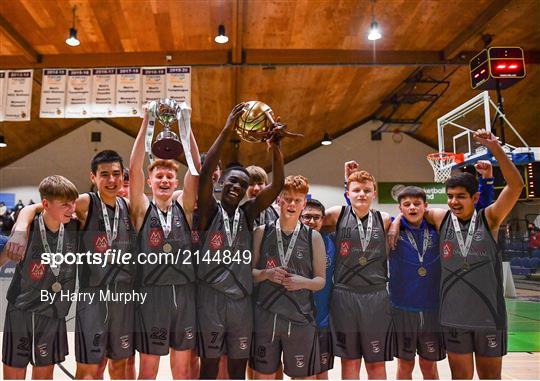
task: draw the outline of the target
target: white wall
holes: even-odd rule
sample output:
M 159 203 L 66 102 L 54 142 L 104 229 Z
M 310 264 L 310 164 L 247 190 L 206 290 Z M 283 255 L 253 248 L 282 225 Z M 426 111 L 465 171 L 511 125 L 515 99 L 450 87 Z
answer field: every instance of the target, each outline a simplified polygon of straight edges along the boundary
M 362 169 L 366 170 L 372 174 L 378 182 L 433 182 L 433 172 L 425 156 L 434 151 L 432 148 L 406 135 L 401 143 L 395 143 L 392 139 L 391 134 L 383 134 L 381 141 L 372 141 L 370 137 L 371 131 L 377 128 L 380 122 L 367 122 L 367 123 L 344 135 L 334 140 L 331 146 L 322 146 L 285 165 L 285 175 L 301 174 L 307 177 L 310 182 L 310 192 L 313 198 L 317 198 L 327 207 L 344 204 L 343 192 L 344 172 L 344 162 L 351 160 L 356 160 Z M 398 210 L 395 205 L 374 203 L 373 207 L 390 213 L 394 215 Z M 446 205 L 431 205 L 435 207 L 446 207 Z

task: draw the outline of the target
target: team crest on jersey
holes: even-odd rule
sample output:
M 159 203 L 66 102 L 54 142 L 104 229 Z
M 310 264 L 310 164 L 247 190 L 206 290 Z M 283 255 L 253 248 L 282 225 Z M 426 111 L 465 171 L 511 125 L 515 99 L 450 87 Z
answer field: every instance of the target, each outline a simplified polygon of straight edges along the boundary
M 436 352 L 435 351 L 435 342 L 431 341 L 426 341 L 428 342 L 425 342 L 427 350 L 427 352 L 432 353 Z
M 497 346 L 496 335 L 486 335 L 486 338 L 488 342 L 488 347 L 492 348 L 496 348 Z
M 154 248 L 160 247 L 163 241 L 164 237 L 163 232 L 161 228 L 152 228 L 149 230 L 148 237 L 149 246 L 150 246 Z
M 482 230 L 476 230 L 473 235 L 473 239 L 476 241 L 480 241 L 484 240 L 484 231 Z
M 30 262 L 29 269 L 29 275 L 31 280 L 35 281 L 39 281 L 43 279 L 46 271 L 45 266 L 40 260 L 35 260 Z
M 322 365 L 326 365 L 328 364 L 329 354 L 330 353 L 326 352 L 321 354 L 321 363 Z
M 48 354 L 47 345 L 46 343 L 42 344 L 37 345 L 38 352 L 41 357 L 47 357 Z
M 129 217 L 124 217 L 123 219 L 124 225 L 126 230 L 129 231 L 130 229 L 131 224 L 130 223 Z
M 190 340 L 194 338 L 193 328 L 192 327 L 189 327 L 185 328 L 185 338 L 189 340 Z
M 128 349 L 130 346 L 129 340 L 129 336 L 127 335 L 125 335 L 120 337 L 120 344 L 122 349 Z
M 180 227 L 181 225 L 181 223 L 179 217 L 175 216 L 173 218 L 173 222 L 176 227 Z
M 267 269 L 269 269 L 277 267 L 277 263 L 276 258 L 273 258 L 271 257 L 267 259 L 266 268 Z
M 380 230 L 377 228 L 373 228 L 372 233 L 372 238 L 375 239 L 379 239 L 380 237 Z
M 340 244 L 339 252 L 340 256 L 347 256 L 350 254 L 352 246 L 352 242 L 350 241 L 342 241 Z
M 101 234 L 98 234 L 94 236 L 94 244 L 95 252 L 102 253 L 106 252 L 109 247 L 107 237 L 105 233 Z
M 247 337 L 240 337 L 239 340 L 239 346 L 240 350 L 246 350 L 248 346 L 248 341 Z
M 298 260 L 299 258 L 299 260 L 303 259 L 304 255 L 304 254 L 301 249 L 297 249 L 295 254 Z
M 224 236 L 222 232 L 215 232 L 210 235 L 209 244 L 209 246 L 211 250 L 218 250 L 222 248 L 223 246 Z
M 258 358 L 265 358 L 266 354 L 266 348 L 263 346 L 258 346 L 256 352 Z
M 196 231 L 191 231 L 191 239 L 193 244 L 198 244 L 200 240 L 199 235 L 200 234 Z
M 442 256 L 444 260 L 447 260 L 451 258 L 452 256 L 453 251 L 453 247 L 451 243 L 447 241 L 443 243 L 442 250 Z
M 296 367 L 301 368 L 303 368 L 305 366 L 304 355 L 295 355 L 296 363 Z
M 375 353 L 379 353 L 381 349 L 380 346 L 380 341 L 378 340 L 374 340 L 376 341 L 371 341 L 370 343 L 372 347 L 372 352 Z

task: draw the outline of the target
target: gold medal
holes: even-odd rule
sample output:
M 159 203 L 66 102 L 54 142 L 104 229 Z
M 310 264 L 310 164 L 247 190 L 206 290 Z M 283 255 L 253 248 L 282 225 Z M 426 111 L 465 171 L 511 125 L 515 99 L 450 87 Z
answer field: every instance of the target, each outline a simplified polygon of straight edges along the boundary
M 61 291 L 62 290 L 62 286 L 60 282 L 57 281 L 52 284 L 51 289 L 54 293 L 57 293 Z
M 163 245 L 163 248 L 164 252 L 168 253 L 172 251 L 172 245 L 168 243 L 167 243 Z
M 470 266 L 468 262 L 464 262 L 462 265 L 462 267 L 463 271 L 467 271 L 470 270 Z
M 419 267 L 417 272 L 419 273 L 417 274 L 423 277 L 427 275 L 427 271 L 425 267 L 421 266 L 422 267 Z
M 367 258 L 362 256 L 362 257 L 359 258 L 359 263 L 361 266 L 365 266 L 366 265 L 368 261 Z

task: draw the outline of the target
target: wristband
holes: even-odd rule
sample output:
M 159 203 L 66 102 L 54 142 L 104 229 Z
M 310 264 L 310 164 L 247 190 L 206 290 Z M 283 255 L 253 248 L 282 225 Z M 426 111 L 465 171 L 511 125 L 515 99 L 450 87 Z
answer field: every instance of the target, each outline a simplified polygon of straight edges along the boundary
M 493 185 L 494 183 L 494 177 L 490 177 L 492 178 L 483 178 L 479 179 L 482 180 L 480 181 L 487 185 Z

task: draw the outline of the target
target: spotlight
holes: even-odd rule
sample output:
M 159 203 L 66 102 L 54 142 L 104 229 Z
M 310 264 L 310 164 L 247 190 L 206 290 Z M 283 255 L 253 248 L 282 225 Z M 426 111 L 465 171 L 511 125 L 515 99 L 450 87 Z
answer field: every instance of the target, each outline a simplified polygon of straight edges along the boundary
M 218 28 L 218 34 L 214 39 L 215 42 L 220 44 L 224 44 L 228 42 L 229 38 L 225 35 L 225 28 L 223 24 L 220 24 Z
M 323 138 L 320 145 L 327 146 L 332 144 L 332 140 L 329 135 L 328 133 L 325 133 Z
M 372 21 L 370 29 L 368 36 L 368 40 L 373 41 L 380 39 L 382 36 L 379 29 L 378 24 L 376 21 Z
M 80 45 L 80 41 L 77 38 L 77 30 L 75 27 L 75 16 L 76 6 L 74 6 L 72 11 L 73 13 L 73 22 L 72 26 L 69 30 L 69 37 L 65 41 L 67 45 L 74 47 Z
M 5 141 L 5 137 L 2 135 L 0 135 L 0 148 L 4 148 L 7 147 L 7 143 Z

